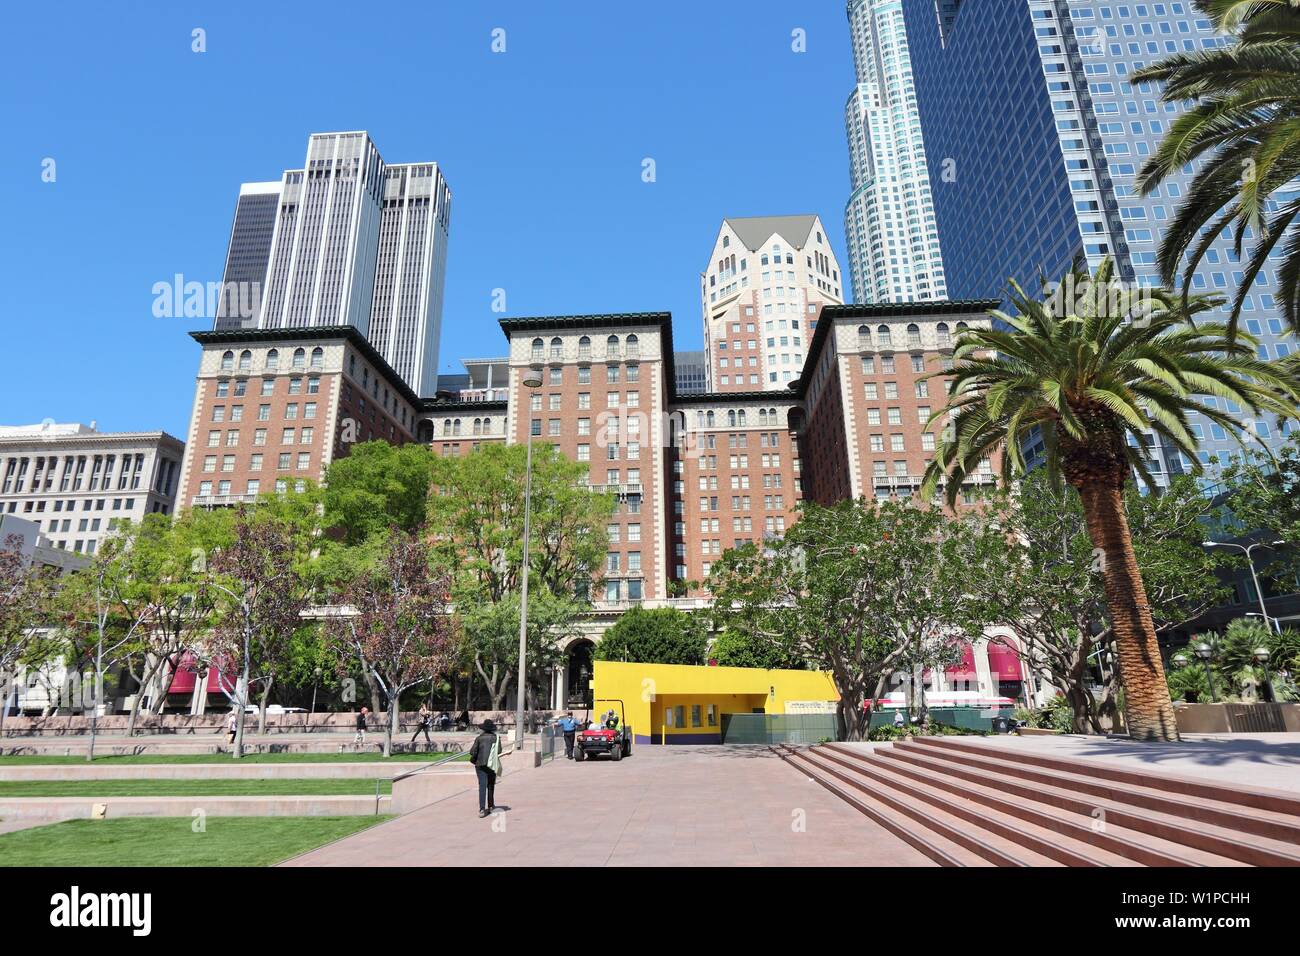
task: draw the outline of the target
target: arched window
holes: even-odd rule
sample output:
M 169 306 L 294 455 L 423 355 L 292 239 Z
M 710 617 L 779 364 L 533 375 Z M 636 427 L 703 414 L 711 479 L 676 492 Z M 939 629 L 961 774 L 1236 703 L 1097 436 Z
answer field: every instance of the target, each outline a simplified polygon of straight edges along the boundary
M 228 350 L 222 354 L 220 369 L 223 371 L 228 371 L 233 370 L 234 364 L 234 355 L 233 351 Z
M 956 330 L 959 334 L 969 329 L 967 323 L 963 321 L 956 322 Z
M 711 409 L 706 414 L 706 427 L 713 427 L 715 424 L 715 414 Z
M 279 366 L 279 354 L 277 349 L 272 349 L 267 353 L 266 366 L 268 370 L 277 370 Z
M 444 419 L 442 433 L 444 437 L 451 435 L 451 419 Z
M 705 411 L 697 411 L 697 427 L 701 428 L 705 427 Z
M 296 348 L 292 357 L 292 369 L 300 369 L 304 368 L 306 355 L 304 348 Z
M 619 353 L 619 338 L 615 335 L 610 335 L 607 339 L 607 357 L 617 357 Z
M 453 423 L 453 435 L 457 436 L 461 435 L 461 431 L 462 423 L 460 419 L 455 419 Z
M 478 436 L 483 433 L 482 424 L 482 418 L 475 418 L 473 421 L 473 435 Z
M 544 356 L 544 341 L 540 338 L 535 338 L 532 342 L 531 348 L 532 354 L 532 358 L 535 360 L 541 360 Z
M 769 419 L 770 423 L 774 425 L 778 423 L 777 411 L 774 407 L 769 410 Z
M 558 337 L 552 337 L 550 344 L 550 357 L 554 359 L 562 358 L 563 354 L 563 349 L 562 340 Z
M 869 348 L 871 344 L 871 336 L 869 326 L 863 325 L 858 327 L 857 333 L 858 339 L 858 347 L 861 349 Z
M 639 338 L 634 334 L 630 334 L 626 340 L 626 355 L 629 357 L 639 357 Z
M 579 358 L 589 358 L 591 354 L 591 338 L 585 335 L 580 338 L 578 348 L 579 350 Z
M 936 327 L 936 336 L 939 347 L 950 347 L 952 344 L 951 334 L 947 323 L 939 322 Z
M 737 412 L 733 409 L 728 411 L 728 423 L 729 427 L 735 427 L 737 424 Z
M 759 409 L 759 424 L 763 426 L 767 425 L 768 421 L 767 410 L 765 409 Z
M 890 330 L 887 325 L 880 325 L 877 330 L 877 340 L 879 345 L 886 348 L 892 344 Z
M 913 323 L 907 326 L 908 344 L 909 348 L 916 348 L 921 346 L 921 336 L 919 326 Z
M 240 352 L 239 361 L 239 370 L 245 372 L 251 369 L 252 354 L 250 350 L 244 350 Z
M 319 369 L 323 368 L 323 349 L 320 347 L 314 347 L 311 354 L 310 367 L 313 369 Z
M 746 426 L 746 411 L 742 409 L 737 412 L 737 425 L 741 427 Z

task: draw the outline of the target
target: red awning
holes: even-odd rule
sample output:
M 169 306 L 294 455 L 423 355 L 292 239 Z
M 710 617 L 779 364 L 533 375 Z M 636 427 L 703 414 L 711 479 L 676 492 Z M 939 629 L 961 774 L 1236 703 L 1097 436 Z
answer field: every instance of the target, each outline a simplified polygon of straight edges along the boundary
M 963 644 L 962 649 L 962 657 L 960 662 L 945 669 L 945 676 L 950 681 L 977 681 L 973 647 L 969 644 Z
M 195 667 L 195 660 L 193 654 L 186 652 L 182 657 L 179 665 L 173 674 L 167 693 L 172 694 L 192 694 L 196 685 L 198 677 Z
M 1005 644 L 992 640 L 988 645 L 989 668 L 994 680 L 1007 681 L 1019 681 L 1023 679 L 1023 666 L 1018 652 Z

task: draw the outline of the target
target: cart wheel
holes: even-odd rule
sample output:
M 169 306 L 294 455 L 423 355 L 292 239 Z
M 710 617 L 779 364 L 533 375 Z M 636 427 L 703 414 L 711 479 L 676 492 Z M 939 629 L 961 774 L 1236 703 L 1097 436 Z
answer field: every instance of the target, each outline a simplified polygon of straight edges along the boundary
M 582 762 L 585 758 L 585 751 L 580 747 L 575 748 L 574 757 L 575 761 Z
M 611 749 L 610 756 L 613 761 L 618 761 L 622 759 L 622 746 L 619 744 L 614 744 Z

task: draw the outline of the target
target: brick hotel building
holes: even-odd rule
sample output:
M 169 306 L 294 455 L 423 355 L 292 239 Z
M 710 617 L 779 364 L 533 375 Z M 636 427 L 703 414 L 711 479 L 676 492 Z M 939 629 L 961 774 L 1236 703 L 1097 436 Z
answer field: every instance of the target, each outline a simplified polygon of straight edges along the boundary
M 988 301 L 819 306 L 803 370 L 786 389 L 677 394 L 670 314 L 642 313 L 510 318 L 500 322 L 507 343 L 506 358 L 470 361 L 469 388 L 417 396 L 354 327 L 225 330 L 192 333 L 203 348 L 180 483 L 180 507 L 225 506 L 322 479 L 330 462 L 359 441 L 423 442 L 439 454 L 466 454 L 483 442 L 547 441 L 589 468 L 589 483 L 615 493 L 618 501 L 598 605 L 655 604 L 706 577 L 714 561 L 730 547 L 782 534 L 795 520 L 798 502 L 914 494 L 933 452 L 935 435 L 924 428 L 931 411 L 944 403 L 946 378 L 922 378 L 949 363 L 954 338 L 964 326 L 986 325 Z M 992 462 L 970 484 L 993 483 Z M 522 383 L 539 372 L 542 386 L 529 390 Z

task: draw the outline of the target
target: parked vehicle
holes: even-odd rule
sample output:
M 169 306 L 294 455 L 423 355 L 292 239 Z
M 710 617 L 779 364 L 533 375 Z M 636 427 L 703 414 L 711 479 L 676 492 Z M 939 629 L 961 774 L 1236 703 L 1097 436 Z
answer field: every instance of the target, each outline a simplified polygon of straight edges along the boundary
M 621 699 L 596 700 L 597 710 L 601 704 L 617 704 L 616 708 L 611 707 L 601 712 L 609 716 L 589 722 L 587 728 L 579 732 L 575 741 L 574 759 L 580 761 L 599 755 L 607 756 L 614 761 L 619 761 L 625 756 L 630 756 L 632 748 L 632 728 L 624 723 L 625 706 Z

